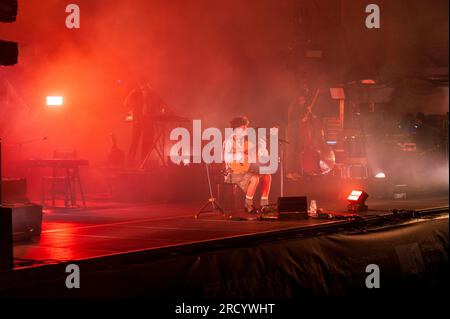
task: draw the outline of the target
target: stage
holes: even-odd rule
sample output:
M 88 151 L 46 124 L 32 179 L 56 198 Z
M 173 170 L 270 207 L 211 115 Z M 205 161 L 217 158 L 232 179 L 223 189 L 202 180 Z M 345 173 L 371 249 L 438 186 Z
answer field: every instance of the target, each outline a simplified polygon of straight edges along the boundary
M 48 263 L 99 257 L 114 254 L 128 253 L 139 250 L 150 250 L 164 247 L 176 250 L 180 245 L 257 235 L 262 236 L 276 232 L 306 230 L 319 226 L 324 229 L 329 227 L 333 228 L 348 222 L 344 219 L 313 219 L 293 221 L 263 220 L 255 220 L 255 215 L 236 213 L 231 220 L 216 213 L 202 213 L 198 219 L 193 218 L 203 203 L 183 204 L 145 204 L 135 205 L 107 202 L 88 202 L 88 208 L 63 208 L 45 209 L 43 215 L 42 234 L 40 240 L 34 243 L 17 243 L 14 248 L 14 256 L 16 260 L 16 269 L 30 265 L 38 266 L 41 262 Z M 390 214 L 392 209 L 414 210 L 448 205 L 448 198 L 440 196 L 428 199 L 423 198 L 406 200 L 368 200 L 370 211 L 359 214 L 365 218 Z M 319 202 L 317 204 L 331 214 L 346 215 L 346 202 Z
M 153 317 L 224 318 L 301 318 L 308 305 L 316 316 L 327 309 L 334 316 L 339 305 L 345 314 L 367 314 L 387 306 L 414 312 L 422 305 L 429 314 L 448 303 L 450 293 L 449 158 L 448 0 L 383 1 L 369 4 L 364 1 L 337 0 L 183 1 L 137 0 L 132 1 L 82 0 L 69 4 L 61 0 L 0 0 L 0 73 L 0 299 L 19 301 L 13 313 L 28 310 L 43 314 L 56 313 L 53 300 L 74 301 L 93 299 L 96 305 L 107 299 L 144 301 L 141 313 Z M 25 306 L 24 300 L 40 299 L 34 308 Z M 204 209 L 217 202 L 222 207 L 205 213 Z M 126 305 L 128 318 L 136 305 Z M 263 307 L 253 313 L 245 312 L 257 305 Z
M 318 202 L 318 206 L 335 217 L 331 219 L 312 219 L 291 221 L 269 220 L 255 220 L 254 215 L 236 214 L 230 220 L 217 213 L 204 213 L 197 219 L 193 218 L 203 203 L 179 204 L 137 204 L 133 205 L 101 201 L 89 201 L 87 208 L 63 208 L 45 209 L 41 237 L 33 242 L 16 242 L 14 246 L 15 270 L 0 273 L 0 295 L 10 298 L 136 298 L 147 297 L 168 299 L 179 298 L 261 298 L 349 298 L 353 301 L 363 297 L 410 296 L 434 296 L 448 279 L 448 196 L 437 196 L 403 200 L 368 199 L 369 211 L 351 218 L 346 211 L 346 202 Z M 364 268 L 369 264 L 378 264 L 383 271 L 383 294 L 367 289 L 363 283 L 367 275 Z M 66 269 L 67 264 L 76 264 L 81 268 L 83 289 L 67 289 L 64 283 L 67 276 Z

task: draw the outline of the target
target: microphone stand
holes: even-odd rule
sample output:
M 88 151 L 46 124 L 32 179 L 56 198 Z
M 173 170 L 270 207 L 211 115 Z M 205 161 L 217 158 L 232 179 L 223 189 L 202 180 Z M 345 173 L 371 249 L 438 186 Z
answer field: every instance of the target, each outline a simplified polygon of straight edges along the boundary
M 218 211 L 221 215 L 221 216 L 225 216 L 225 212 L 223 208 L 217 203 L 216 199 L 213 194 L 211 182 L 211 180 L 209 168 L 209 164 L 205 162 L 205 164 L 207 179 L 209 188 L 209 192 L 210 196 L 208 200 L 205 204 L 194 217 L 195 219 L 199 219 L 200 214 L 208 212 L 214 212 Z M 210 206 L 210 209 L 207 209 L 208 206 Z
M 280 152 L 279 156 L 280 170 L 280 197 L 284 197 L 284 152 L 285 144 L 289 144 L 289 141 L 279 138 L 278 141 Z
M 288 140 L 280 138 L 278 138 L 279 151 L 278 161 L 280 165 L 280 196 L 283 197 L 284 195 L 284 145 L 289 144 L 291 143 Z M 254 127 L 256 129 L 261 128 L 263 127 Z

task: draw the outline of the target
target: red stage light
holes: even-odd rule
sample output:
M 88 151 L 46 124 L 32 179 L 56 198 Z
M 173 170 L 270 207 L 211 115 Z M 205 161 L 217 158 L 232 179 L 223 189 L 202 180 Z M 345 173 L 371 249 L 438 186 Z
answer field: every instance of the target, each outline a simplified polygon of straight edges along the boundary
M 47 96 L 46 99 L 46 105 L 49 107 L 59 107 L 63 106 L 63 104 L 64 100 L 62 96 Z
M 347 199 L 351 202 L 357 202 L 360 197 L 361 196 L 363 192 L 362 191 L 352 190 L 351 194 L 349 195 Z
M 358 190 L 353 190 L 350 194 L 347 199 L 350 203 L 348 206 L 348 210 L 352 212 L 359 211 L 364 211 L 368 210 L 368 206 L 364 204 L 367 198 L 368 198 L 368 194 L 364 191 Z
M 360 83 L 365 84 L 376 84 L 376 81 L 372 79 L 364 79 L 360 81 L 362 82 Z

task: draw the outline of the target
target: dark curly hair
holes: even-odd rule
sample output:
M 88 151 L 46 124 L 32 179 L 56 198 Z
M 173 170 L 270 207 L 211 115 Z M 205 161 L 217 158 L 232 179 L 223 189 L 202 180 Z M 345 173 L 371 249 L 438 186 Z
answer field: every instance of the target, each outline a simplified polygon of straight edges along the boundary
M 240 117 L 236 117 L 231 120 L 230 123 L 231 128 L 235 129 L 241 126 L 248 125 L 250 124 L 250 122 L 246 116 L 238 116 Z

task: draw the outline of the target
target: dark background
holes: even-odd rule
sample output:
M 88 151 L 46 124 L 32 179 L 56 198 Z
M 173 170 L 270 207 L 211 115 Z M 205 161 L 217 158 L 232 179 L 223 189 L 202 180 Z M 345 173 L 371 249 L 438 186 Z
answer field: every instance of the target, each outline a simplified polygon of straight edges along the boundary
M 1 133 L 5 141 L 12 142 L 46 136 L 45 146 L 29 144 L 22 149 L 23 155 L 44 156 L 56 148 L 76 148 L 81 156 L 102 160 L 110 149 L 109 132 L 115 131 L 121 148 L 128 148 L 130 124 L 123 121 L 127 110 L 122 107 L 122 101 L 141 72 L 172 108 L 180 115 L 202 119 L 205 126 L 227 127 L 230 116 L 245 114 L 258 126 L 285 124 L 288 105 L 295 97 L 302 82 L 326 88 L 366 78 L 393 85 L 395 91 L 389 101 L 393 116 L 399 116 L 406 112 L 445 113 L 448 109 L 448 84 L 441 86 L 429 81 L 432 76 L 448 76 L 448 0 L 416 0 L 376 1 L 381 10 L 381 29 L 366 29 L 365 24 L 365 6 L 371 2 L 359 0 L 296 1 L 254 0 L 195 0 L 191 1 L 131 0 L 76 0 L 81 10 L 81 30 L 69 30 L 65 26 L 67 0 L 29 0 L 20 2 L 16 23 L 0 24 L 0 39 L 19 42 L 19 62 L 15 67 L 0 67 L 0 81 L 8 87 L 9 101 L 0 108 Z M 45 95 L 63 94 L 67 105 L 62 110 L 50 110 L 44 107 Z M 305 58 L 307 50 L 322 50 L 322 58 Z

